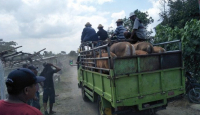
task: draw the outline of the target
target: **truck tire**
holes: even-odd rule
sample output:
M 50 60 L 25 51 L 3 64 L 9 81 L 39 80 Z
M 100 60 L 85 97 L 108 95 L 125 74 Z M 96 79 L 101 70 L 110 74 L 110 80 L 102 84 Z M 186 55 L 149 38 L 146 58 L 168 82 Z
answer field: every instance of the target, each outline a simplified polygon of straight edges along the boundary
M 191 102 L 198 104 L 200 104 L 200 88 L 193 88 L 189 90 L 188 97 Z
M 81 90 L 82 94 L 82 97 L 85 102 L 88 102 L 89 100 L 89 99 L 85 94 L 85 88 L 86 87 L 82 86 Z

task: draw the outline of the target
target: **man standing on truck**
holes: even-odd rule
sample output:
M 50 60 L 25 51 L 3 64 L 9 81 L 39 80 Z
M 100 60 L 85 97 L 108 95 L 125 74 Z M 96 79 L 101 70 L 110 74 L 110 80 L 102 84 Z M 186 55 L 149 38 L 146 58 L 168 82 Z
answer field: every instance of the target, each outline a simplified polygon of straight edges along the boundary
M 125 30 L 126 32 L 127 30 L 123 25 L 123 20 L 122 19 L 118 19 L 116 22 L 117 26 L 116 31 L 115 29 L 114 33 L 111 37 L 111 39 L 115 39 L 112 37 L 116 35 L 117 37 L 117 39 L 125 39 L 124 34 Z
M 131 33 L 131 37 L 128 39 L 133 39 L 133 43 L 136 43 L 138 41 L 145 41 L 146 39 L 146 30 L 141 20 L 138 19 L 134 12 L 131 12 L 130 15 L 129 19 L 130 17 L 130 19 L 133 23 L 133 28 Z
M 52 114 L 56 112 L 52 111 L 53 105 L 54 102 L 55 104 L 55 92 L 53 80 L 53 74 L 56 73 L 61 70 L 61 69 L 50 63 L 45 63 L 43 64 L 44 68 L 41 74 L 39 75 L 42 76 L 43 76 L 47 79 L 44 81 L 44 85 L 43 89 L 44 87 L 43 98 L 43 103 L 45 115 L 49 115 L 49 113 Z M 48 98 L 50 102 L 49 103 L 50 109 L 48 114 L 47 110 L 47 104 Z M 55 70 L 51 68 L 54 67 L 55 69 Z
M 108 38 L 108 35 L 106 31 L 104 30 L 102 25 L 100 23 L 98 27 L 96 27 L 100 30 L 97 32 L 97 35 L 99 39 L 100 40 L 104 41 L 105 40 Z
M 88 21 L 85 25 L 85 27 L 82 32 L 81 39 L 81 44 L 82 42 L 91 41 L 98 41 L 98 38 L 95 30 L 90 26 L 92 26 Z

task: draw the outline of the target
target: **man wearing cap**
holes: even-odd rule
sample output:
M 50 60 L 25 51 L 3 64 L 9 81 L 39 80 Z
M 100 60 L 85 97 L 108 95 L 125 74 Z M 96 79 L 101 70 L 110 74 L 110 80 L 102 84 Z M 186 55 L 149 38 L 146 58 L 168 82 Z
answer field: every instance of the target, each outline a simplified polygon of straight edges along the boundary
M 44 68 L 40 75 L 41 76 L 43 76 L 47 79 L 44 82 L 44 86 L 43 99 L 43 103 L 45 115 L 47 115 L 50 113 L 51 114 L 56 113 L 52 110 L 53 108 L 53 103 L 55 103 L 55 92 L 53 80 L 53 74 L 56 73 L 61 70 L 61 69 L 50 63 L 45 63 L 43 64 Z M 47 111 L 47 103 L 49 99 L 49 107 L 50 105 L 49 113 Z M 55 70 L 51 68 L 54 67 L 55 69 Z
M 102 25 L 100 23 L 98 27 L 96 27 L 100 30 L 97 32 L 97 35 L 99 39 L 100 40 L 104 41 L 105 40 L 108 38 L 108 35 L 106 31 L 104 30 Z
M 91 26 L 92 26 L 88 21 L 85 25 L 85 27 L 82 32 L 81 39 L 81 44 L 82 42 L 91 41 L 97 41 L 98 39 L 96 32 Z
M 43 87 L 42 83 L 40 83 L 43 82 L 45 79 L 45 78 L 41 76 L 40 75 L 41 82 L 39 83 L 37 83 L 36 86 L 36 91 L 35 98 L 31 99 L 29 102 L 30 105 L 40 110 L 40 106 L 39 99 L 40 101 L 39 90 L 39 84 Z M 30 65 L 29 67 L 28 65 L 28 69 L 30 69 L 36 76 L 38 73 L 37 69 L 39 68 L 32 66 L 34 65 Z
M 131 12 L 130 15 L 130 19 L 133 23 L 133 29 L 132 30 L 130 39 L 131 39 L 135 40 L 132 42 L 135 43 L 138 41 L 145 41 L 146 37 L 146 30 L 141 20 L 138 19 L 134 12 Z
M 117 26 L 116 31 L 115 29 L 114 33 L 111 37 L 113 40 L 113 36 L 115 36 L 116 34 L 117 38 L 118 39 L 125 39 L 124 34 L 125 30 L 126 32 L 127 30 L 123 25 L 123 20 L 122 19 L 118 19 L 116 22 Z
M 8 94 L 8 99 L 4 100 L 0 100 L 0 115 L 42 115 L 42 114 L 39 110 L 34 107 L 29 106 L 27 103 L 27 101 L 34 98 L 35 97 L 36 89 L 36 83 L 41 82 L 39 77 L 36 77 L 34 73 L 30 70 L 26 68 L 22 68 L 15 70 L 10 73 L 9 74 L 6 81 L 6 85 Z

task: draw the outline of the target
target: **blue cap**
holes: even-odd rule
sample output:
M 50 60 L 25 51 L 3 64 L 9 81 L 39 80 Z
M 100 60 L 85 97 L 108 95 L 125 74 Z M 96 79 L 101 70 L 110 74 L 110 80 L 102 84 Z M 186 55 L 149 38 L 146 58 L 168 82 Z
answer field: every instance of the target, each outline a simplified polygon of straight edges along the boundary
M 9 74 L 7 78 L 6 83 L 9 83 L 11 87 L 12 86 L 14 88 L 20 89 L 31 85 L 37 83 L 41 82 L 45 80 L 45 78 L 40 76 L 36 77 L 36 75 L 30 70 L 26 68 L 20 68 L 18 69 L 17 69 L 13 71 Z

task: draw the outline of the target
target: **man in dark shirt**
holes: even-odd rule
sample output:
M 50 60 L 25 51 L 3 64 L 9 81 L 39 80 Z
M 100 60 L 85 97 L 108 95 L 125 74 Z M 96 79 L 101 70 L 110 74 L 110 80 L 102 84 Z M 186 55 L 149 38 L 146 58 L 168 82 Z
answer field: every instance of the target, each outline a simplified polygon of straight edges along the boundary
M 53 74 L 56 73 L 61 70 L 61 69 L 57 67 L 50 63 L 45 63 L 43 64 L 44 68 L 41 74 L 39 75 L 42 76 L 43 76 L 47 79 L 44 82 L 44 86 L 43 99 L 43 103 L 45 114 L 46 115 L 55 113 L 56 112 L 52 111 L 53 105 L 54 102 L 55 104 L 55 92 L 53 80 Z M 47 102 L 49 98 L 50 103 L 49 101 L 50 109 L 48 114 L 47 110 Z M 54 67 L 55 69 L 55 70 L 51 68 Z
M 82 42 L 91 41 L 97 41 L 98 39 L 96 32 L 91 26 L 92 26 L 88 21 L 85 25 L 85 27 L 82 32 L 81 39 L 81 44 Z
M 108 35 L 106 31 L 104 30 L 102 25 L 100 23 L 98 27 L 96 27 L 100 30 L 97 32 L 98 40 L 102 40 L 103 41 L 107 39 L 108 37 Z

